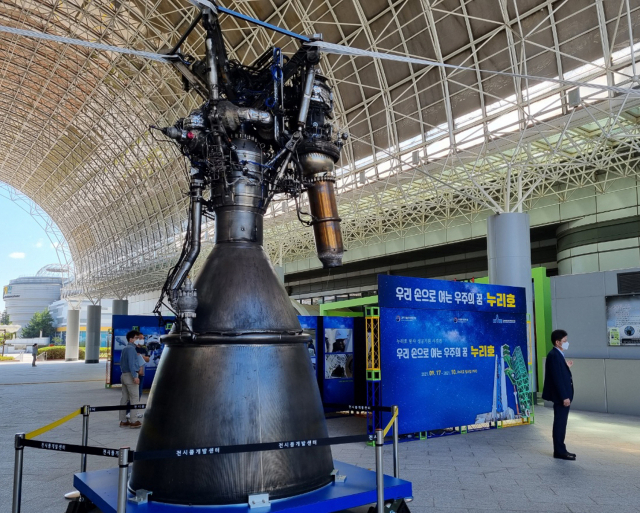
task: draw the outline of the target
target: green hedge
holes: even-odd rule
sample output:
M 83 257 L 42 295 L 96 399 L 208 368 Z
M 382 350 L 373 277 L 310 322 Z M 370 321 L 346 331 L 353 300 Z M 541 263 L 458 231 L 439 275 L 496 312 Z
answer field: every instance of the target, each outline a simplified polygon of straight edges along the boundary
M 38 354 L 47 353 L 46 359 L 48 360 L 65 359 L 65 354 L 66 346 L 51 346 L 38 349 Z M 104 348 L 100 347 L 100 358 L 106 358 L 107 354 L 108 348 Z M 85 360 L 85 349 L 81 347 L 79 349 L 79 360 Z

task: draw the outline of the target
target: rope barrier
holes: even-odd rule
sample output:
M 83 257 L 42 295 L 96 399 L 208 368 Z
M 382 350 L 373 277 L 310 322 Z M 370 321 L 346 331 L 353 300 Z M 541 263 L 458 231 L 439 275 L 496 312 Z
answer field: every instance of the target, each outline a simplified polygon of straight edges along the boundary
M 250 452 L 261 452 L 277 450 L 284 450 L 346 444 L 371 441 L 375 439 L 375 435 L 351 435 L 338 437 L 280 442 L 271 442 L 213 447 L 203 447 L 184 449 L 149 451 L 129 451 L 129 462 L 136 461 L 175 458 L 197 456 L 206 456 L 224 454 L 234 454 Z M 87 446 L 25 439 L 21 441 L 21 447 L 30 447 L 38 449 L 62 452 L 84 454 L 118 458 L 120 453 L 118 449 Z
M 399 408 L 395 407 L 393 409 L 393 413 L 392 417 L 390 421 L 383 431 L 383 436 L 386 436 L 391 427 L 393 426 L 394 422 L 398 415 L 398 409 Z
M 152 451 L 129 451 L 130 461 L 160 459 L 223 454 L 231 454 L 316 447 L 364 442 L 370 442 L 375 440 L 375 435 L 371 434 L 313 439 L 257 443 L 237 445 L 206 447 Z M 22 446 L 55 451 L 113 457 L 118 457 L 119 451 L 115 449 L 32 440 L 33 438 L 62 424 L 81 414 L 83 407 L 64 417 L 27 434 L 21 444 Z M 368 411 L 393 412 L 393 416 L 384 431 L 385 436 L 398 416 L 398 407 L 345 405 L 329 403 L 325 407 L 342 408 L 352 414 Z M 147 409 L 144 403 L 134 405 L 126 405 L 87 407 L 88 412 L 117 411 L 127 409 Z
M 82 407 L 66 416 L 40 428 L 26 434 L 25 439 L 32 439 L 65 423 L 77 416 L 82 414 Z M 137 410 L 146 409 L 146 404 L 137 404 L 133 405 L 121 405 L 111 406 L 89 407 L 89 412 L 119 411 L 122 410 Z
M 376 441 L 376 467 L 378 495 L 378 510 L 383 512 L 384 502 L 380 497 L 384 495 L 382 460 L 382 447 L 384 443 L 384 435 L 397 420 L 398 408 L 328 404 L 329 407 L 345 408 L 349 412 L 376 411 L 393 411 L 392 419 L 383 434 L 380 430 L 376 430 L 376 434 L 356 435 L 327 438 L 209 447 L 152 451 L 131 451 L 127 446 L 120 449 L 87 446 L 89 416 L 91 412 L 124 410 L 128 405 L 93 407 L 87 405 L 56 421 L 28 434 L 18 433 L 15 437 L 15 461 L 13 491 L 13 512 L 20 512 L 23 472 L 23 453 L 25 447 L 60 452 L 82 454 L 81 472 L 86 472 L 86 455 L 119 458 L 118 511 L 123 513 L 126 508 L 127 465 L 136 461 L 230 454 L 298 449 L 308 449 L 316 447 Z M 78 445 L 31 439 L 72 419 L 83 413 L 83 445 Z M 394 447 L 393 460 L 395 477 L 399 478 L 397 447 L 397 429 L 394 429 Z M 146 404 L 130 405 L 130 409 L 146 409 Z
M 31 432 L 26 434 L 25 437 L 27 439 L 31 439 L 41 434 L 51 430 L 63 424 L 82 413 L 82 409 L 79 409 L 62 418 L 40 428 Z

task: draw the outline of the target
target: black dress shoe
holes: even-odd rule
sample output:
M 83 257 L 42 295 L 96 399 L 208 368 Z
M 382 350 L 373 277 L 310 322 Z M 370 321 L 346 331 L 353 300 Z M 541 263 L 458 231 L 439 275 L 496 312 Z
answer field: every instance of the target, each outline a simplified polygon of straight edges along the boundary
M 553 453 L 553 457 L 559 459 L 568 460 L 572 461 L 576 459 L 576 458 L 575 454 L 568 453 L 564 454 Z

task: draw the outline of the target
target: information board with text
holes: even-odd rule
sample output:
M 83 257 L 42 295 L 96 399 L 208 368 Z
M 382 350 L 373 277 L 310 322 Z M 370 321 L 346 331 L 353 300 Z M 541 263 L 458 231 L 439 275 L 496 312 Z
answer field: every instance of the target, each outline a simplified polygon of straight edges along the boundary
M 399 405 L 399 432 L 403 434 L 527 417 L 531 416 L 531 405 L 527 348 L 525 291 L 521 288 L 382 275 L 379 279 L 379 292 L 381 343 L 381 397 L 382 405 Z

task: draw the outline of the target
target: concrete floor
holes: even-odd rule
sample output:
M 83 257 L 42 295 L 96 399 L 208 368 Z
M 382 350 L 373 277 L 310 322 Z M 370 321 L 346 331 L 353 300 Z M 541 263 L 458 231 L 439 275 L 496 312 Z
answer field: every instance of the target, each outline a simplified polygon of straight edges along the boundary
M 574 463 L 551 458 L 551 434 L 552 411 L 538 406 L 534 425 L 437 438 L 400 444 L 401 477 L 412 481 L 415 500 L 409 505 L 412 513 L 486 512 L 490 510 L 518 512 L 623 513 L 640 511 L 640 418 L 572 411 L 569 420 L 567 446 L 579 456 Z M 87 365 L 82 362 L 43 362 L 33 369 L 29 363 L 0 363 L 0 513 L 10 511 L 14 460 L 13 439 L 16 432 L 28 432 L 60 418 L 84 404 L 96 406 L 119 404 L 120 389 L 104 389 L 105 364 Z M 79 470 L 80 456 L 26 448 L 24 464 L 25 476 L 22 507 L 23 513 L 63 513 L 66 509 L 65 492 L 72 490 L 72 473 Z M 119 428 L 117 412 L 92 413 L 89 445 L 115 448 L 127 445 L 134 447 L 139 431 Z M 367 468 L 374 467 L 374 450 L 361 443 L 333 447 L 333 458 Z M 81 435 L 81 419 L 77 418 L 39 437 L 44 440 L 79 444 Z M 328 419 L 330 436 L 363 433 L 365 428 L 362 418 Z M 88 470 L 116 467 L 115 459 L 89 456 Z M 391 448 L 385 448 L 385 468 L 391 473 Z

